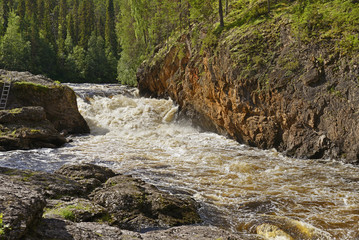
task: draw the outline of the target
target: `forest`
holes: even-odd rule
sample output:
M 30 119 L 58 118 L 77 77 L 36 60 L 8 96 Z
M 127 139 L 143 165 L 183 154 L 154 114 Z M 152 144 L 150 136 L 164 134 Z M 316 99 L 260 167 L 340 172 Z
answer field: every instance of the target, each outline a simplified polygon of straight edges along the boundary
M 2 0 L 0 8 L 0 68 L 19 71 L 29 71 L 35 74 L 42 74 L 66 82 L 119 82 L 132 85 L 136 84 L 135 74 L 139 65 L 154 49 L 159 44 L 165 42 L 173 32 L 190 27 L 191 21 L 199 21 L 213 14 L 216 8 L 217 1 L 181 0 L 172 1 L 156 0 L 105 0 Z
M 207 27 L 207 33 L 206 38 L 202 39 L 204 45 L 211 45 L 222 31 L 245 24 L 252 23 L 259 19 L 264 21 L 276 14 L 289 14 L 293 25 L 293 30 L 301 34 L 309 31 L 312 37 L 321 37 L 316 33 L 320 33 L 325 37 L 340 38 L 340 47 L 358 48 L 359 42 L 357 34 L 358 9 L 356 0 L 343 1 L 335 0 L 211 0 L 1 0 L 0 9 L 0 67 L 8 70 L 29 71 L 35 74 L 41 74 L 65 82 L 119 82 L 123 84 L 136 85 L 136 73 L 138 66 L 156 50 L 156 46 L 168 44 L 170 37 L 175 38 L 186 32 L 190 31 L 199 33 L 201 28 Z

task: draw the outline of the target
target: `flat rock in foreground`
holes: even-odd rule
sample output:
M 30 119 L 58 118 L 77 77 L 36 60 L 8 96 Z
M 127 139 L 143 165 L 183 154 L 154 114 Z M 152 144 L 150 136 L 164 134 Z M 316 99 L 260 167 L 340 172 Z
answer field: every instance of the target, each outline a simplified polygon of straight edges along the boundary
M 180 198 L 165 192 L 160 191 L 155 187 L 130 176 L 119 175 L 107 168 L 88 164 L 64 166 L 54 174 L 24 170 L 20 170 L 5 168 L 0 168 L 0 211 L 2 215 L 0 223 L 0 239 L 25 239 L 29 240 L 42 239 L 56 239 L 60 240 L 75 239 L 87 240 L 98 239 L 225 239 L 242 239 L 237 236 L 215 227 L 197 226 L 186 226 L 171 228 L 167 227 L 197 223 L 201 221 L 197 212 L 196 203 L 189 197 Z M 123 228 L 139 231 L 159 230 L 142 233 L 125 230 Z

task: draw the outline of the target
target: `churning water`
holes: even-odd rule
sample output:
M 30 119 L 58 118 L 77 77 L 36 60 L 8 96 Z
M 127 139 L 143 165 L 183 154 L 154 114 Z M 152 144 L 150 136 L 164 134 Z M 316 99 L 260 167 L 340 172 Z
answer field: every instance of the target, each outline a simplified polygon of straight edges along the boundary
M 333 160 L 319 161 L 293 159 L 283 156 L 274 150 L 261 150 L 243 145 L 214 133 L 203 132 L 191 126 L 184 120 L 176 119 L 177 108 L 171 100 L 159 100 L 138 97 L 137 90 L 116 85 L 83 85 L 70 85 L 79 95 L 78 102 L 80 111 L 92 129 L 90 135 L 72 137 L 74 141 L 59 149 L 42 149 L 26 151 L 13 151 L 0 153 L 0 165 L 14 168 L 53 171 L 67 163 L 89 162 L 107 166 L 120 173 L 131 174 L 174 194 L 189 194 L 201 204 L 201 213 L 206 223 L 221 226 L 236 232 L 241 232 L 250 235 L 256 233 L 255 224 L 274 215 L 296 220 L 314 227 L 323 239 L 355 239 L 359 237 L 359 172 L 357 167 Z

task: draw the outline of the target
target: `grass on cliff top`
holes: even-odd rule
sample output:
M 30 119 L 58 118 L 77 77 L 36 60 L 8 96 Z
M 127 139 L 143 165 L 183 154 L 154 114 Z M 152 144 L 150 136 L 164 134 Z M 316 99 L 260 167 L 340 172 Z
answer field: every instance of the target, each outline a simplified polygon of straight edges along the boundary
M 299 0 L 295 1 L 285 0 L 270 1 L 270 11 L 268 12 L 267 0 L 240 0 L 236 1 L 232 1 L 229 14 L 225 18 L 225 28 L 218 27 L 218 22 L 215 27 L 202 41 L 202 48 L 212 48 L 216 46 L 216 42 L 222 34 L 227 35 L 236 28 L 237 37 L 241 37 L 241 34 L 247 34 L 258 26 L 273 23 L 279 25 L 284 23 L 276 20 L 285 18 L 290 25 L 293 36 L 301 43 L 308 44 L 315 42 L 321 42 L 330 41 L 335 43 L 335 51 L 339 52 L 344 55 L 358 55 L 359 47 L 359 0 Z

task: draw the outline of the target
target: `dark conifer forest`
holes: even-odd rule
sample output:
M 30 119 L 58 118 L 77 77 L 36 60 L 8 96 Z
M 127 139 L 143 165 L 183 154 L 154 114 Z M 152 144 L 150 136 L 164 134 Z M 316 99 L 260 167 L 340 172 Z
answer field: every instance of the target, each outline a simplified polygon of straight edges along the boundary
M 62 81 L 81 82 L 118 82 L 135 85 L 135 73 L 139 65 L 153 50 L 156 45 L 166 41 L 173 32 L 182 29 L 188 28 L 191 18 L 199 20 L 208 17 L 213 11 L 214 4 L 209 1 L 157 1 L 143 0 L 139 1 L 125 0 L 1 0 L 0 13 L 0 68 L 19 71 L 29 71 L 35 74 L 43 74 Z

